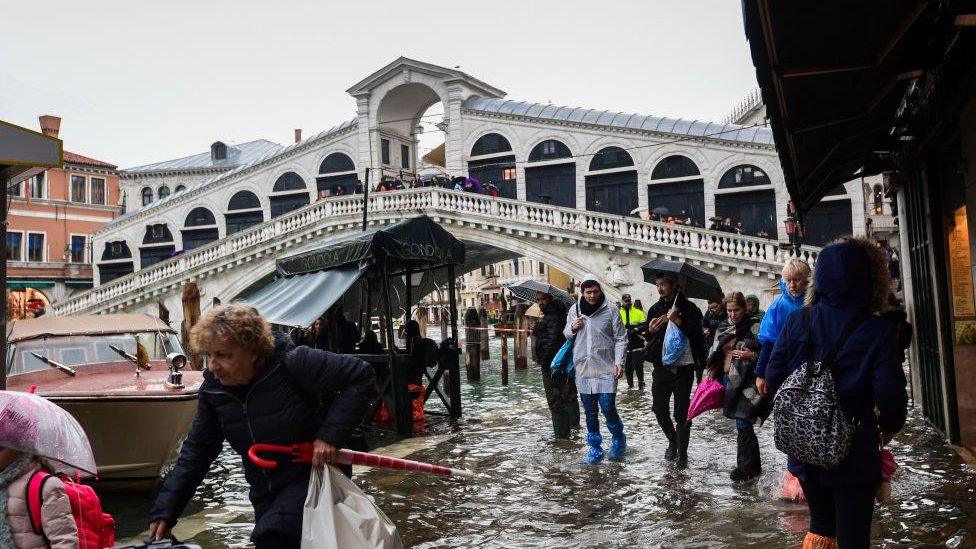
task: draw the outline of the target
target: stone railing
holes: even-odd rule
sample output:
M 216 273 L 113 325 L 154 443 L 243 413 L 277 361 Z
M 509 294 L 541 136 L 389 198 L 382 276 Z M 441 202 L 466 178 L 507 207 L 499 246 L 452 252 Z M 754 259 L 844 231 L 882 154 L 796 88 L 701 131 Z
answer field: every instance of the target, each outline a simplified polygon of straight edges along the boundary
M 369 198 L 368 211 L 378 217 L 390 218 L 411 217 L 419 214 L 446 217 L 459 224 L 475 223 L 507 231 L 515 230 L 543 234 L 554 234 L 582 242 L 610 240 L 615 246 L 637 249 L 649 249 L 663 253 L 696 250 L 715 263 L 736 266 L 741 262 L 752 262 L 767 272 L 778 273 L 783 263 L 793 255 L 792 250 L 781 249 L 776 241 L 594 212 L 451 191 L 439 188 L 421 188 L 372 194 Z M 345 225 L 356 227 L 363 205 L 362 194 L 328 198 L 136 272 L 114 280 L 55 304 L 55 315 L 70 315 L 102 307 L 106 303 L 159 285 L 176 284 L 202 269 L 221 271 L 242 256 L 325 228 Z M 798 256 L 812 263 L 820 248 L 804 247 Z

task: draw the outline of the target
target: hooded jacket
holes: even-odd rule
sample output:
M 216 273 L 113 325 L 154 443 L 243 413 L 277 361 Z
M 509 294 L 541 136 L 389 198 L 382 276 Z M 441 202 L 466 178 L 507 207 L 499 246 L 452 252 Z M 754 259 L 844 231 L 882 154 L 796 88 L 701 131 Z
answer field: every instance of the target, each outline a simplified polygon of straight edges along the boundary
M 896 358 L 895 330 L 890 323 L 871 312 L 877 288 L 883 285 L 885 277 L 874 272 L 876 267 L 863 243 L 855 242 L 833 244 L 823 249 L 818 258 L 815 271 L 813 301 L 810 311 L 811 325 L 808 333 L 802 313 L 794 313 L 787 320 L 776 342 L 765 372 L 768 389 L 772 396 L 789 375 L 806 361 L 805 344 L 810 338 L 815 361 L 821 359 L 851 321 L 860 316 L 865 318 L 853 332 L 830 366 L 834 379 L 839 402 L 846 416 L 857 423 L 852 446 L 847 458 L 834 470 L 822 470 L 789 458 L 788 469 L 802 481 L 815 480 L 824 486 L 834 487 L 855 486 L 876 486 L 881 476 L 878 426 L 888 433 L 897 433 L 905 423 L 907 412 L 906 377 Z
M 626 358 L 627 335 L 619 314 L 619 309 L 606 298 L 603 303 L 593 312 L 580 330 L 575 333 L 575 342 L 573 352 L 573 357 L 578 389 L 581 394 L 611 391 L 595 391 L 589 390 L 601 381 L 603 388 L 615 384 L 614 365 L 624 365 Z M 584 298 L 581 296 L 578 303 L 569 309 L 563 334 L 567 339 L 573 337 L 572 323 L 580 314 L 580 306 Z M 583 279 L 583 284 L 590 281 L 599 282 L 593 274 L 586 274 Z
M 169 526 L 173 526 L 220 453 L 225 440 L 241 457 L 245 477 L 250 487 L 249 497 L 255 509 L 255 524 L 252 540 L 273 531 L 296 539 L 301 536 L 302 508 L 308 490 L 309 466 L 283 461 L 275 470 L 260 469 L 247 458 L 247 450 L 256 442 L 287 445 L 321 439 L 336 447 L 343 447 L 354 428 L 362 421 L 374 392 L 375 374 L 369 364 L 359 359 L 302 346 L 296 348 L 284 334 L 278 333 L 275 340 L 275 349 L 256 378 L 246 387 L 225 387 L 207 369 L 199 394 L 198 411 L 176 464 L 165 480 L 150 514 L 150 521 L 164 518 Z
M 7 516 L 0 519 L 7 519 L 14 545 L 13 549 L 75 549 L 79 546 L 77 525 L 71 511 L 70 501 L 61 480 L 56 477 L 51 477 L 43 484 L 41 508 L 42 530 L 47 539 L 34 533 L 29 514 L 29 506 L 27 500 L 27 491 L 29 479 L 42 466 L 33 459 L 7 487 Z
M 756 376 L 761 378 L 765 376 L 765 371 L 773 346 L 789 316 L 804 305 L 805 295 L 794 297 L 789 292 L 785 280 L 781 279 L 779 283 L 781 294 L 775 298 L 765 313 L 760 323 L 758 338 L 762 351 L 755 369 Z

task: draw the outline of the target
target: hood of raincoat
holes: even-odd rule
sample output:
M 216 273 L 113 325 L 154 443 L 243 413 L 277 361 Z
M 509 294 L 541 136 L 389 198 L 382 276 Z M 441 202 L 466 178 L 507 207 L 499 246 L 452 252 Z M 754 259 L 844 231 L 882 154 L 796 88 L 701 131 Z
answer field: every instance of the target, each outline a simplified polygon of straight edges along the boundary
M 599 310 L 606 301 L 606 295 L 598 278 L 594 274 L 588 273 L 584 275 L 584 276 L 580 284 L 580 296 L 578 299 L 578 307 L 581 314 L 589 316 Z M 583 287 L 588 282 L 595 282 L 600 289 L 601 293 L 601 299 L 597 304 L 591 305 L 586 301 L 583 295 Z
M 867 251 L 854 242 L 843 242 L 828 246 L 822 250 L 817 259 L 814 276 L 814 301 L 821 301 L 834 308 L 853 311 L 864 311 L 871 305 L 874 292 L 874 277 L 872 263 Z
M 805 295 L 794 297 L 789 292 L 785 280 L 781 279 L 779 283 L 781 291 L 781 295 L 777 296 L 771 304 L 765 314 L 760 325 L 758 337 L 760 343 L 770 343 L 775 342 L 787 319 L 793 312 L 799 309 L 804 305 Z

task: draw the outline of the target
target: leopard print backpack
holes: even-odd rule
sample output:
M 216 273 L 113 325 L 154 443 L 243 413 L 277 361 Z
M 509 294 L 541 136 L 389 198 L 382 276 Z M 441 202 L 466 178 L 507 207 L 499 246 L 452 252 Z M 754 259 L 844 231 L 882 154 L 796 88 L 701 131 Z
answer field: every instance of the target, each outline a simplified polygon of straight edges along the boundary
M 825 469 L 834 469 L 846 458 L 851 448 L 855 427 L 846 417 L 840 406 L 830 366 L 848 338 L 863 320 L 863 315 L 853 319 L 830 349 L 823 360 L 814 361 L 811 345 L 812 334 L 810 309 L 806 306 L 802 311 L 807 330 L 806 361 L 790 374 L 776 393 L 773 404 L 775 447 L 789 456 L 803 463 Z

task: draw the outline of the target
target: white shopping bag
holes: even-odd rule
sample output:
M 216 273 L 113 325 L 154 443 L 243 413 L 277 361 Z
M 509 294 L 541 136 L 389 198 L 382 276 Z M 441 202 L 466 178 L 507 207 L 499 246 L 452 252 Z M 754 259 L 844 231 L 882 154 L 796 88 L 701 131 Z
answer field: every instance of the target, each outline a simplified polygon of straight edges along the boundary
M 402 549 L 403 545 L 395 525 L 354 483 L 333 466 L 326 466 L 324 470 L 312 469 L 308 494 L 304 505 L 301 549 Z

